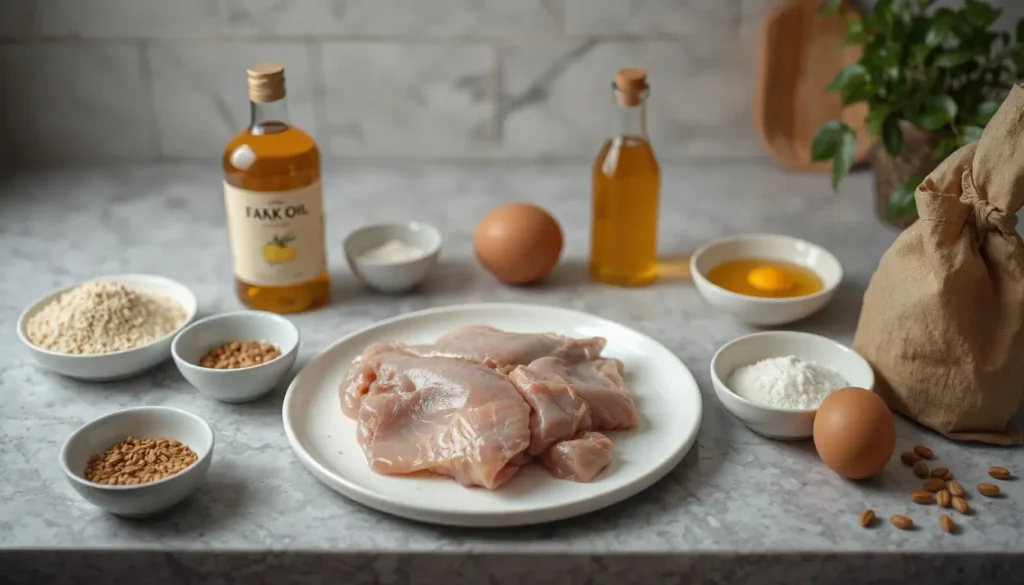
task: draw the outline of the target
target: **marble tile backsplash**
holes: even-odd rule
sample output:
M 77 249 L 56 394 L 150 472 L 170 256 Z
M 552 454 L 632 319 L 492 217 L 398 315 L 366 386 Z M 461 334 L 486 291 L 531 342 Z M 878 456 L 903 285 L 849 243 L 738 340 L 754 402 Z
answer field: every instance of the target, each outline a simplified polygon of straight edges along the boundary
M 604 137 L 612 107 L 609 83 L 616 68 L 628 66 L 648 68 L 652 87 L 649 126 L 659 156 L 665 159 L 761 157 L 752 126 L 751 106 L 757 23 L 779 0 L 0 0 L 0 154 L 21 162 L 94 160 L 211 159 L 248 118 L 244 67 L 258 60 L 281 60 L 286 66 L 292 120 L 315 135 L 327 157 L 347 159 L 590 159 Z M 1024 2 L 1002 0 L 1008 12 L 1024 13 Z

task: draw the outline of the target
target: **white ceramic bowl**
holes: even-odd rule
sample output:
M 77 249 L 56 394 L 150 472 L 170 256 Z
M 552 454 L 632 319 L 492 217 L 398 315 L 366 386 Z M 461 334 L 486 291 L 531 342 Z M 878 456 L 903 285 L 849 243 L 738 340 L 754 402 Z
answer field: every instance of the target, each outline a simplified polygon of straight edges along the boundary
M 692 278 L 699 293 L 710 304 L 742 321 L 752 325 L 769 326 L 785 324 L 805 318 L 820 310 L 832 299 L 843 277 L 842 267 L 837 259 L 824 248 L 803 240 L 783 235 L 750 234 L 736 236 L 711 242 L 703 246 L 692 255 L 690 265 Z M 805 267 L 819 276 L 823 282 L 823 289 L 815 294 L 791 298 L 762 298 L 738 294 L 721 288 L 707 280 L 707 274 L 714 267 L 726 261 L 751 258 L 786 261 Z
M 196 297 L 185 285 L 162 276 L 139 274 L 127 274 L 101 277 L 84 282 L 101 281 L 113 281 L 137 290 L 165 296 L 181 304 L 186 313 L 186 318 L 178 328 L 164 337 L 149 344 L 128 350 L 96 355 L 72 355 L 47 350 L 33 344 L 27 337 L 26 327 L 29 319 L 58 296 L 83 283 L 54 291 L 34 303 L 21 314 L 17 324 L 17 334 L 38 364 L 57 373 L 74 378 L 92 381 L 106 381 L 124 378 L 137 374 L 159 364 L 170 357 L 170 348 L 174 336 L 195 318 L 198 307 Z
M 387 223 L 367 225 L 350 233 L 344 240 L 344 251 L 350 267 L 355 275 L 365 284 L 371 288 L 385 293 L 399 293 L 409 290 L 424 280 L 437 263 L 442 244 L 442 236 L 436 228 L 426 224 L 415 222 L 406 223 Z M 366 252 L 392 240 L 398 240 L 405 244 L 421 249 L 423 254 L 411 260 L 391 261 L 377 260 L 360 257 Z
M 873 390 L 874 382 L 873 370 L 865 359 L 853 350 L 828 338 L 808 333 L 787 331 L 767 331 L 740 337 L 728 343 L 718 350 L 711 361 L 710 372 L 716 395 L 725 408 L 754 432 L 773 439 L 794 440 L 812 437 L 814 417 L 818 409 L 798 410 L 773 408 L 755 403 L 740 397 L 727 387 L 726 382 L 737 368 L 766 359 L 793 355 L 801 360 L 816 362 L 835 371 L 844 378 L 849 385 Z
M 287 318 L 273 313 L 258 311 L 238 311 L 203 318 L 184 329 L 174 340 L 171 350 L 175 363 L 186 380 L 201 392 L 222 402 L 239 403 L 251 401 L 261 397 L 271 390 L 289 373 L 297 358 L 300 341 L 299 331 Z M 215 369 L 198 366 L 200 359 L 210 350 L 227 342 L 236 340 L 243 341 L 254 340 L 275 345 L 281 353 L 278 358 L 256 366 L 234 369 Z
M 78 429 L 65 442 L 60 452 L 59 462 L 72 487 L 89 502 L 113 514 L 128 517 L 144 517 L 162 512 L 181 502 L 199 486 L 211 465 L 215 439 L 212 427 L 201 417 L 175 408 L 160 406 L 145 406 L 121 410 L 100 417 Z M 154 482 L 135 485 L 109 485 L 93 483 L 84 478 L 84 472 L 91 456 L 103 453 L 112 446 L 128 437 L 176 439 L 192 449 L 198 458 L 195 463 L 177 474 Z

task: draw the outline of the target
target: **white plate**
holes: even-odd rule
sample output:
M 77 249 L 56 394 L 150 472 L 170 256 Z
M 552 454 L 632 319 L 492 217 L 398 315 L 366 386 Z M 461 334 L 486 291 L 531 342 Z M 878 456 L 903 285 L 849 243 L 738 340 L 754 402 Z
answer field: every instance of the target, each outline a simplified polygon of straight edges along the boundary
M 639 332 L 589 314 L 553 307 L 513 304 L 474 304 L 430 309 L 383 321 L 339 340 L 306 365 L 289 387 L 283 403 L 283 422 L 289 442 L 303 464 L 322 482 L 345 496 L 377 510 L 418 521 L 459 526 L 510 526 L 542 523 L 585 514 L 631 497 L 656 482 L 677 465 L 695 441 L 703 412 L 699 388 L 686 366 L 664 346 Z M 554 332 L 572 337 L 603 336 L 609 341 L 603 355 L 621 359 L 640 414 L 640 424 L 637 430 L 607 433 L 614 443 L 614 462 L 589 484 L 553 479 L 541 465 L 529 465 L 496 491 L 464 487 L 445 477 L 382 476 L 369 469 L 356 439 L 356 423 L 341 414 L 338 389 L 350 363 L 369 343 L 398 340 L 408 343 L 428 343 L 457 326 L 480 324 L 517 332 Z

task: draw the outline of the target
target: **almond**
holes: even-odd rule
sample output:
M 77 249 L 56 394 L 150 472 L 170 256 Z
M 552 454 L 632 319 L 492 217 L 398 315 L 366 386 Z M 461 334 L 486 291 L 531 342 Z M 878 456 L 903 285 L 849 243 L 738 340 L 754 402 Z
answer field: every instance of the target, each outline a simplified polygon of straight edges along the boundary
M 869 527 L 873 525 L 876 517 L 875 512 L 871 509 L 866 509 L 860 513 L 859 520 L 860 526 L 865 527 Z
M 945 481 L 936 477 L 932 477 L 927 479 L 923 481 L 922 489 L 928 492 L 936 493 L 945 488 Z
M 1010 478 L 1011 474 L 1007 468 L 998 466 L 990 466 L 987 470 L 989 476 L 995 479 L 1002 480 L 1006 480 Z
M 929 470 L 927 464 L 923 460 L 919 460 L 913 464 L 912 469 L 916 476 L 923 479 L 929 477 Z
M 907 466 L 911 466 L 915 463 L 921 459 L 918 456 L 912 452 L 903 452 L 900 457 L 902 463 Z
M 920 490 L 914 491 L 911 495 L 912 501 L 918 504 L 926 505 L 934 503 L 934 496 L 931 492 Z
M 912 529 L 914 525 L 912 519 L 904 515 L 897 514 L 891 516 L 890 521 L 893 525 L 899 529 L 904 530 L 908 530 Z
M 948 533 L 953 534 L 955 533 L 957 528 L 956 524 L 950 516 L 946 514 L 939 515 L 939 524 L 942 529 L 943 530 Z
M 951 501 L 952 497 L 948 490 L 943 489 L 936 493 L 936 500 L 939 506 L 945 508 L 949 508 L 951 505 Z
M 970 510 L 968 505 L 962 496 L 953 496 L 951 502 L 952 507 L 961 514 L 966 515 L 968 514 Z
M 1000 493 L 1000 488 L 994 484 L 986 483 L 982 483 L 977 486 L 978 492 L 985 496 L 990 498 L 997 497 Z
M 913 452 L 918 456 L 924 459 L 930 459 L 934 456 L 932 450 L 927 447 L 920 445 L 918 445 L 913 448 Z
M 948 468 L 942 467 L 938 467 L 930 471 L 930 477 L 935 478 L 945 479 L 945 477 L 949 472 Z
M 965 495 L 966 491 L 961 484 L 957 481 L 950 481 L 947 486 L 950 493 L 954 496 L 959 496 L 961 497 Z

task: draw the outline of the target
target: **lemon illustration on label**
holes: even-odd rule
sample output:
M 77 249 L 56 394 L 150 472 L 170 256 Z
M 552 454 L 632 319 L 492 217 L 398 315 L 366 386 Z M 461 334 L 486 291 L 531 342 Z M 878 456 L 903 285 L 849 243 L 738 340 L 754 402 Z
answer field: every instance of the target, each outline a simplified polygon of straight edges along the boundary
M 269 242 L 265 244 L 262 251 L 264 259 L 269 263 L 274 264 L 280 264 L 293 262 L 298 258 L 299 252 L 297 248 L 290 244 L 296 239 L 292 233 L 284 235 L 275 235 Z

